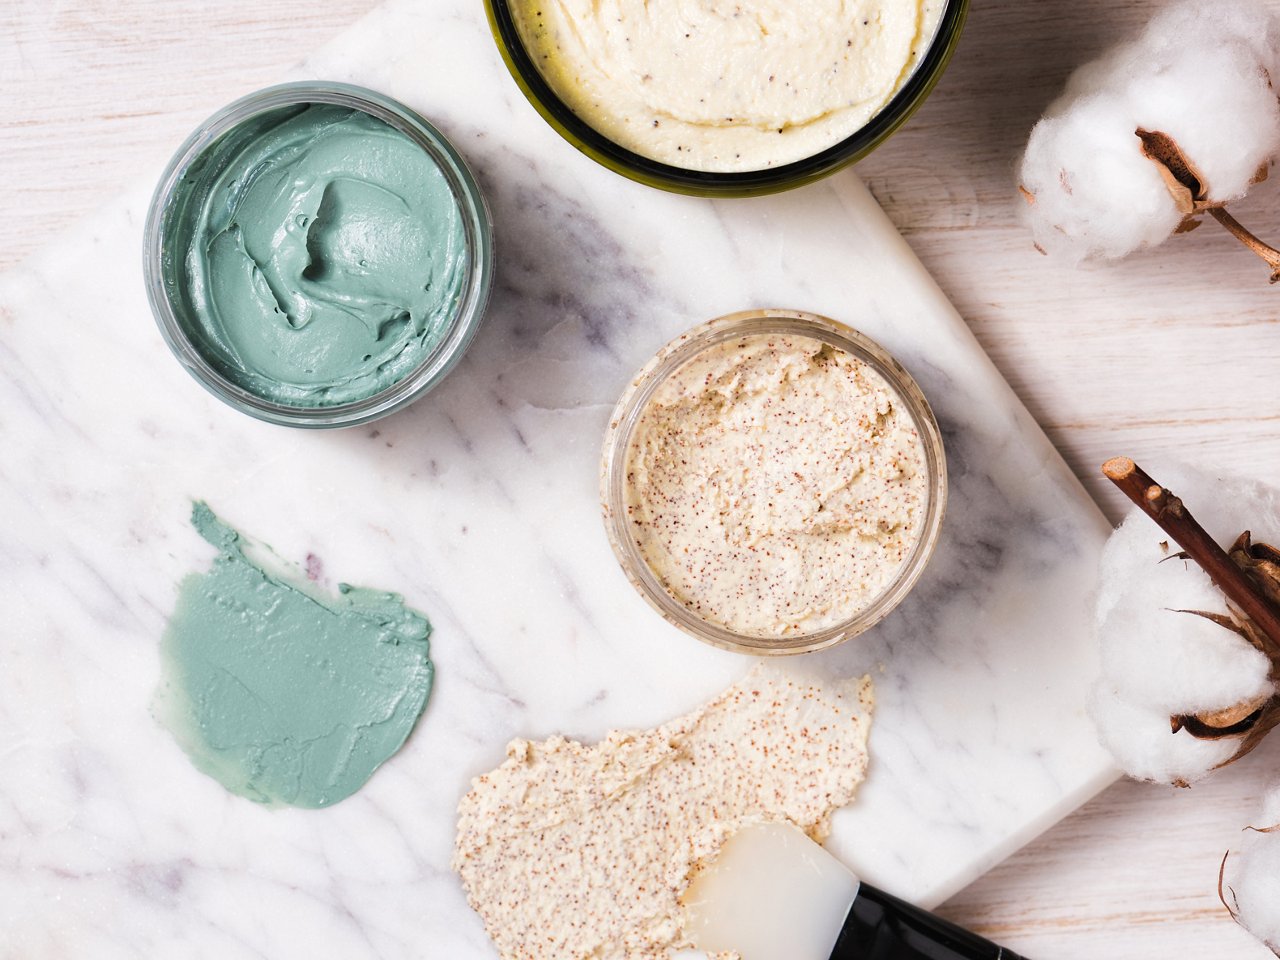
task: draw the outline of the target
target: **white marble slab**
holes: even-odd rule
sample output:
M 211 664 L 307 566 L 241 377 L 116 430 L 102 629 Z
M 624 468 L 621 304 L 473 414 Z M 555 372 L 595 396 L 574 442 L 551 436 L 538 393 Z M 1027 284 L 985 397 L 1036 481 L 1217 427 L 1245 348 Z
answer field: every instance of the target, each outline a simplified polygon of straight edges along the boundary
M 831 848 L 866 879 L 927 904 L 937 903 L 1113 779 L 1081 709 L 1095 662 L 1086 624 L 1095 562 L 1107 525 L 853 173 L 774 199 L 717 202 L 669 196 L 621 180 L 577 154 L 542 123 L 505 74 L 476 2 L 393 0 L 306 63 L 300 75 L 362 83 L 398 97 L 436 121 L 475 166 L 494 209 L 501 263 L 492 312 L 469 357 L 440 389 L 398 417 L 350 432 L 302 433 L 252 422 L 209 397 L 169 357 L 148 314 L 140 276 L 140 231 L 150 180 L 0 284 L 0 956 L 492 957 L 492 950 L 448 869 L 455 803 L 472 776 L 498 763 L 510 736 L 601 736 L 608 728 L 656 724 L 691 707 L 744 673 L 750 661 L 705 647 L 664 624 L 629 587 L 609 553 L 595 501 L 599 445 L 610 408 L 629 377 L 667 338 L 711 316 L 757 305 L 809 309 L 855 324 L 893 350 L 924 386 L 947 436 L 953 494 L 944 542 L 918 590 L 886 623 L 854 644 L 794 664 L 805 671 L 872 672 L 880 695 L 871 774 L 856 805 L 838 815 Z M 422 723 L 403 751 L 351 800 L 325 811 L 271 811 L 230 795 L 195 770 L 147 710 L 158 672 L 157 643 L 179 579 L 211 554 L 186 523 L 193 496 L 289 558 L 320 557 L 325 578 L 398 590 L 433 619 L 438 683 Z

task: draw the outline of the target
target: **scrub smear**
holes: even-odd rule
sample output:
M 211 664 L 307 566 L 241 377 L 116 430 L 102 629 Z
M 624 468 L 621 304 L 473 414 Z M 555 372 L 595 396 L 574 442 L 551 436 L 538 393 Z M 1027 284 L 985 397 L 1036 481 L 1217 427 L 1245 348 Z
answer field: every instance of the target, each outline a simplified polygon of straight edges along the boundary
M 831 812 L 852 801 L 868 765 L 867 743 L 874 698 L 869 678 L 816 683 L 791 679 L 776 670 L 758 668 L 746 678 L 691 713 L 650 730 L 611 733 L 599 744 L 589 745 L 557 737 L 541 742 L 513 740 L 500 767 L 476 779 L 461 802 L 453 866 L 503 960 L 664 960 L 689 945 L 681 897 L 699 868 L 712 860 L 729 837 L 748 824 L 786 821 L 820 842 L 828 835 Z
M 364 785 L 379 766 L 398 751 L 412 731 L 428 700 L 434 672 L 429 656 L 430 623 L 395 594 L 341 585 L 337 597 L 323 595 L 302 575 L 277 575 L 251 558 L 240 535 L 200 502 L 192 512 L 192 525 L 219 552 L 208 572 L 190 574 L 180 585 L 178 601 L 162 641 L 162 679 L 156 702 L 156 712 L 197 767 L 234 793 L 264 803 L 316 808 L 340 802 Z

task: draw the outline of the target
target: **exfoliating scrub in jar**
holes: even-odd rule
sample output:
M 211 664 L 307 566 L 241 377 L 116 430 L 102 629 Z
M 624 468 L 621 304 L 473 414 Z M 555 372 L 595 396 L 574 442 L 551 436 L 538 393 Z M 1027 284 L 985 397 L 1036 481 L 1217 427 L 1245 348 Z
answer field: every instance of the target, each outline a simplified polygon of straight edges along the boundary
M 610 538 L 624 568 L 643 595 L 677 626 L 717 645 L 759 653 L 793 653 L 826 647 L 867 629 L 897 604 L 919 577 L 937 539 L 945 497 L 945 465 L 938 428 L 917 385 L 887 353 L 857 332 L 815 315 L 765 310 L 722 318 L 681 337 L 660 352 L 620 401 L 606 442 L 603 497 Z
M 147 265 L 151 297 L 162 331 L 180 360 L 212 392 L 253 416 L 295 426 L 336 426 L 367 421 L 404 405 L 430 388 L 452 367 L 473 336 L 487 299 L 492 271 L 491 230 L 482 197 L 463 161 L 435 129 L 402 106 L 371 92 L 339 85 L 295 84 L 263 91 L 227 107 L 178 152 L 157 193 L 148 223 Z
M 752 2 L 652 0 L 489 0 L 495 31 L 518 81 L 546 117 L 581 148 L 626 175 L 670 189 L 715 193 L 764 192 L 804 183 L 866 153 L 901 123 L 937 80 L 959 35 L 966 7 L 964 0 L 759 0 Z

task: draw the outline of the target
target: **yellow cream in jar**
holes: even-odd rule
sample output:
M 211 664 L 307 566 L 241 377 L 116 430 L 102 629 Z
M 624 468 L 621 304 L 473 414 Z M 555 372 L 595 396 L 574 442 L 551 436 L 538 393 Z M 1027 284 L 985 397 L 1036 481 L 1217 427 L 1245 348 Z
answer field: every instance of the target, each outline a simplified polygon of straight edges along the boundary
M 882 110 L 909 78 L 930 46 L 946 0 L 587 0 L 512 0 L 510 7 L 525 48 L 552 89 L 577 116 L 607 138 L 641 156 L 686 169 L 710 172 L 755 171 L 806 159 L 851 136 Z

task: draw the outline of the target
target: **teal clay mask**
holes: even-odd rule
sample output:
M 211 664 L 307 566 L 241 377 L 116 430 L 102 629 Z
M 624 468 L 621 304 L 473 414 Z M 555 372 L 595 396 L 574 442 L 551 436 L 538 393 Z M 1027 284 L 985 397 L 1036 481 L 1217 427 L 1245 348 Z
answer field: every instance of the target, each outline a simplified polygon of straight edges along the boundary
M 250 558 L 239 533 L 219 520 L 204 503 L 196 503 L 191 520 L 199 533 L 220 551 L 208 572 L 190 574 L 181 584 L 177 604 L 162 641 L 162 683 L 157 698 L 157 713 L 198 768 L 233 792 L 259 802 L 316 808 L 328 806 L 349 797 L 405 742 L 423 710 L 432 686 L 433 666 L 428 657 L 429 622 L 406 606 L 396 594 L 341 586 L 338 597 L 324 596 L 299 573 L 297 578 L 275 575 Z
M 467 282 L 468 254 L 462 210 L 448 179 L 431 155 L 405 132 L 361 110 L 333 104 L 313 103 L 282 107 L 247 119 L 223 135 L 186 171 L 173 192 L 179 215 L 166 242 L 172 258 L 171 293 L 184 301 L 185 332 L 207 361 L 227 380 L 265 401 L 292 407 L 312 408 L 357 403 L 393 386 L 428 361 L 455 321 Z

